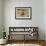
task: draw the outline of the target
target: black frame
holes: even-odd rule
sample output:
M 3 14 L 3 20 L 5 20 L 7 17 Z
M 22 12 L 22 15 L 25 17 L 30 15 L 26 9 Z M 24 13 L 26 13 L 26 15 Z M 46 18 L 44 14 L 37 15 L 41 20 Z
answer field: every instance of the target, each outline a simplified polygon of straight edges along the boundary
M 29 8 L 31 13 L 32 11 L 32 7 L 15 7 L 15 19 L 19 19 L 17 20 L 21 19 L 19 20 L 28 19 L 32 19 L 32 13 L 30 14 L 30 18 L 16 18 L 16 8 Z

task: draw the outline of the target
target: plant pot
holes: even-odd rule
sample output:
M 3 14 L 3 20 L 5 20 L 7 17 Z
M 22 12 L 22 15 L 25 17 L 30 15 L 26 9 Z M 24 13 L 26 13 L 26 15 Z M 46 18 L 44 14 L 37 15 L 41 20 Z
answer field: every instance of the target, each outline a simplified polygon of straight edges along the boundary
M 0 39 L 0 44 L 6 44 L 7 40 L 5 39 Z

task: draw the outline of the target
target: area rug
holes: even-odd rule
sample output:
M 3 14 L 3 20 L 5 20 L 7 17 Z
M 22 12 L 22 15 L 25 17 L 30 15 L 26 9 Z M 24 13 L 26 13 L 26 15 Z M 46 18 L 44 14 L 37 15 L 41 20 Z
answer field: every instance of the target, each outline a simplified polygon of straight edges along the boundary
M 41 46 L 43 45 L 35 44 L 8 44 L 6 45 L 4 46 Z

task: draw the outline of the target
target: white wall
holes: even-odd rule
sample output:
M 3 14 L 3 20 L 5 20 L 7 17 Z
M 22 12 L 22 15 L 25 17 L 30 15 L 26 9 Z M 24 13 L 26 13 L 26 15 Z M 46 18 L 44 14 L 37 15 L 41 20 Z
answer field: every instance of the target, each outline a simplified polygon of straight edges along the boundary
M 45 1 L 45 41 L 46 39 L 46 0 Z
M 2 20 L 1 22 L 2 18 L 2 0 L 0 0 L 0 29 L 1 27 L 2 22 L 1 24 Z
M 33 25 L 32 23 L 33 27 L 35 25 L 39 27 L 39 38 L 41 39 L 45 39 L 45 5 L 44 0 L 36 0 L 34 1 L 35 0 L 32 1 L 33 5 L 33 21 L 32 19 L 33 23 L 32 21 Z
M 0 0 L 0 39 L 2 36 L 2 0 Z
M 44 9 L 44 1 L 42 0 L 4 0 L 4 20 L 5 32 L 6 30 L 8 36 L 9 32 L 9 27 L 11 26 L 15 27 L 18 26 L 16 27 L 20 26 L 18 27 L 23 26 L 27 26 L 32 27 L 30 26 L 35 26 L 39 27 L 39 38 L 41 39 L 45 39 L 45 29 L 44 31 L 45 27 L 45 26 L 44 22 L 45 24 L 44 20 L 45 21 L 44 17 L 45 19 L 44 14 L 45 16 Z M 32 20 L 16 20 L 15 17 L 15 7 L 32 7 Z

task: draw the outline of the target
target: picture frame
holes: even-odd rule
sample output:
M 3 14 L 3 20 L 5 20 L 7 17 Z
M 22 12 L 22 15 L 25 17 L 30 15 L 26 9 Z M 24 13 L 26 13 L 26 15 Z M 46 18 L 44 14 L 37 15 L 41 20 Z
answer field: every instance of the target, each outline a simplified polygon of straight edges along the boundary
M 32 7 L 16 7 L 15 10 L 15 19 L 32 19 Z

